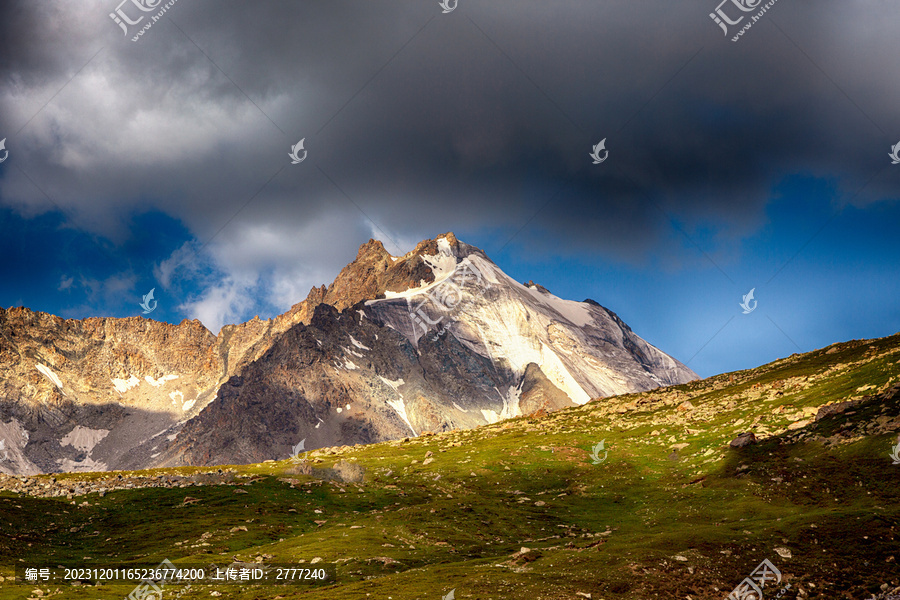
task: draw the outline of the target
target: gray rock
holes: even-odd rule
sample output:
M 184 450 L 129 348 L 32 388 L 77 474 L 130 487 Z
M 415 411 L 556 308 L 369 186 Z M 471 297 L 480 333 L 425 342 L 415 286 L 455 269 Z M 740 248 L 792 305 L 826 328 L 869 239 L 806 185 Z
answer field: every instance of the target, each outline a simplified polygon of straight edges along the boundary
M 742 448 L 757 443 L 757 439 L 754 433 L 750 432 L 743 432 L 730 442 L 729 446 L 733 448 Z

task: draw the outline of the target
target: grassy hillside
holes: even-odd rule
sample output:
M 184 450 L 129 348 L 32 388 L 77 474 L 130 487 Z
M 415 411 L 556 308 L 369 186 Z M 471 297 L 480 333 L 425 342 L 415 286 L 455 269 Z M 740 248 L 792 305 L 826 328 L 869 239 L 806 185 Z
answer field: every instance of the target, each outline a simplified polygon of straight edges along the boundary
M 439 600 L 455 589 L 456 599 L 685 599 L 724 598 L 766 558 L 784 574 L 782 583 L 765 587 L 766 600 L 790 583 L 782 598 L 885 598 L 900 585 L 900 465 L 892 464 L 890 453 L 900 429 L 900 334 L 879 340 L 848 342 L 760 367 L 661 390 L 598 400 L 550 415 L 524 417 L 481 428 L 362 447 L 319 450 L 308 455 L 314 468 L 327 468 L 342 460 L 365 467 L 363 483 L 347 483 L 294 474 L 298 467 L 289 461 L 233 467 L 236 476 L 229 484 L 128 490 L 63 498 L 37 498 L 5 491 L 0 494 L 0 576 L 12 577 L 12 564 L 96 563 L 100 561 L 226 564 L 235 556 L 243 561 L 337 563 L 338 584 L 321 587 L 192 586 L 180 598 L 266 598 Z M 0 599 L 57 597 L 69 599 L 124 598 L 134 585 L 19 585 L 0 582 Z M 858 405 L 815 421 L 822 405 L 864 398 Z M 743 431 L 754 431 L 760 442 L 739 450 L 727 444 Z M 188 475 L 200 469 L 165 469 L 144 475 Z M 591 449 L 602 440 L 601 463 L 593 464 Z M 62 482 L 90 479 L 84 474 L 57 476 Z M 172 598 L 183 586 L 167 586 L 164 598 Z

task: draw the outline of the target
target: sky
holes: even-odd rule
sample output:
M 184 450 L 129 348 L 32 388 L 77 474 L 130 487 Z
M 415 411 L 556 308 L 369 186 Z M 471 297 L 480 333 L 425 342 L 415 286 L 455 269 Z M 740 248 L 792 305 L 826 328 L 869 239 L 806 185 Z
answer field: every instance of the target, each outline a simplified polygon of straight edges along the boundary
M 139 316 L 173 323 L 197 318 L 215 334 L 225 324 L 275 316 L 305 298 L 311 286 L 327 285 L 371 237 L 397 256 L 446 231 L 479 248 L 517 281 L 533 280 L 564 299 L 592 299 L 617 313 L 636 333 L 704 376 L 743 369 L 838 342 L 900 332 L 900 167 L 889 154 L 900 154 L 900 70 L 895 32 L 900 6 L 891 2 L 758 0 L 625 1 L 449 0 L 346 1 L 118 0 L 7 0 L 0 7 L 0 261 L 0 307 L 23 306 L 69 318 Z M 157 308 L 145 316 L 140 302 L 152 288 Z

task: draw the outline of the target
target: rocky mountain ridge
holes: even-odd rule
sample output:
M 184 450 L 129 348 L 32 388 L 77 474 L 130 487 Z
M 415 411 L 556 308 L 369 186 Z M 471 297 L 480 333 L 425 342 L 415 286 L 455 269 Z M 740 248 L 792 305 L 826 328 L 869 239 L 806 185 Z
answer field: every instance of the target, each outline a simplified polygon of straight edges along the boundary
M 529 412 L 582 404 L 592 398 L 680 383 L 697 378 L 693 372 L 638 337 L 611 312 L 592 301 L 581 303 L 559 299 L 537 284 L 522 285 L 508 277 L 478 249 L 461 242 L 452 233 L 422 242 L 405 256 L 392 257 L 377 240 L 368 241 L 328 287 L 312 288 L 307 298 L 276 318 L 225 326 L 216 337 L 195 320 L 172 325 L 138 317 L 68 320 L 22 308 L 0 309 L 0 457 L 0 473 L 30 473 L 252 462 L 288 456 L 302 439 L 308 448 L 379 441 L 434 431 L 468 428 Z

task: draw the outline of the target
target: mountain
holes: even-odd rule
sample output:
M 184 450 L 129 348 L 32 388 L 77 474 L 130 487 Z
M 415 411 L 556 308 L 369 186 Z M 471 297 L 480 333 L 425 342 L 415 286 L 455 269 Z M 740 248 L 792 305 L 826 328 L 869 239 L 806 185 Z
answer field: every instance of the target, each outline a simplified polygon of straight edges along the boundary
M 392 257 L 378 241 L 370 240 L 328 287 L 313 288 L 306 299 L 276 318 L 223 327 L 217 337 L 195 320 L 171 325 L 138 317 L 68 320 L 22 308 L 0 309 L 0 437 L 7 450 L 0 472 L 25 473 L 147 468 L 156 466 L 234 464 L 286 457 L 302 439 L 305 450 L 328 446 L 362 444 L 478 426 L 514 416 L 584 404 L 593 398 L 643 391 L 697 379 L 691 370 L 634 334 L 615 314 L 592 300 L 581 302 L 560 299 L 532 281 L 522 285 L 505 274 L 483 252 L 448 233 L 422 242 L 405 256 Z

